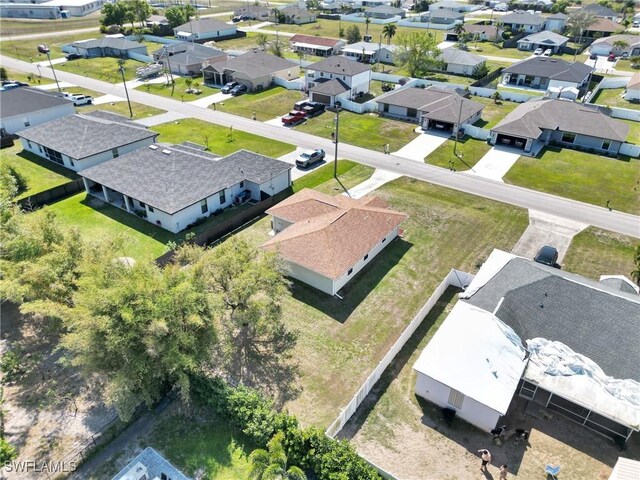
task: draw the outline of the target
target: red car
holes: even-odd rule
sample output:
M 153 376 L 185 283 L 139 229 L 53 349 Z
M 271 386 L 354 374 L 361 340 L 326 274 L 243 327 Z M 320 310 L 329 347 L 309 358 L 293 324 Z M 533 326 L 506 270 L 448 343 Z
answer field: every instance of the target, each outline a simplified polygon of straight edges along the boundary
M 281 120 L 284 125 L 296 125 L 306 120 L 307 114 L 303 111 L 299 111 L 293 110 L 295 111 L 290 111 L 287 115 L 283 116 Z
M 611 53 L 607 58 L 608 61 L 615 61 L 616 59 L 616 55 L 613 53 Z

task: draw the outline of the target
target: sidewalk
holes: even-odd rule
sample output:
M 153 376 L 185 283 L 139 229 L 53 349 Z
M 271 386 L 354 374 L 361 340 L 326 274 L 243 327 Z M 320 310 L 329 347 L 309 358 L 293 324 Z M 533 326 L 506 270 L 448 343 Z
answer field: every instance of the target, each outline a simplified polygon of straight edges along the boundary
M 384 170 L 380 169 L 376 169 L 371 177 L 367 180 L 343 193 L 343 195 L 347 195 L 355 199 L 359 199 L 372 192 L 383 185 L 389 182 L 401 177 L 402 175 Z

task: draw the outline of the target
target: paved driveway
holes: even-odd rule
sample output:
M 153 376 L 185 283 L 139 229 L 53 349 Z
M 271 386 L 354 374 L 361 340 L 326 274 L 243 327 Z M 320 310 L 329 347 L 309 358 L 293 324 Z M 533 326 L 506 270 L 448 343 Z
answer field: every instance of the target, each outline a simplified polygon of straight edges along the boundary
M 284 155 L 278 158 L 280 160 L 290 164 L 294 165 L 291 171 L 291 179 L 294 181 L 299 178 L 305 175 L 319 167 L 325 165 L 329 161 L 333 161 L 333 156 L 329 157 L 327 154 L 326 160 L 322 162 L 319 162 L 309 168 L 303 169 L 299 168 L 295 166 L 295 159 L 304 151 L 309 149 L 300 148 L 296 148 L 296 150 L 290 153 Z
M 191 105 L 207 108 L 209 105 L 223 101 L 227 99 L 232 98 L 232 94 L 227 94 L 220 92 L 202 98 L 189 102 L 185 102 Z
M 474 175 L 502 182 L 502 178 L 516 162 L 523 151 L 517 149 L 513 149 L 501 146 L 497 146 L 488 151 L 482 159 L 474 166 L 472 170 L 465 172 Z
M 415 139 L 397 151 L 392 153 L 394 155 L 405 158 L 418 161 L 424 164 L 424 158 L 435 150 L 447 140 L 451 136 L 447 133 L 438 133 L 431 131 L 426 131 L 426 132 L 419 128 L 415 131 L 423 132 Z
M 402 175 L 382 169 L 376 169 L 372 176 L 367 180 L 348 190 L 348 192 L 343 193 L 343 195 L 347 195 L 353 198 L 357 199 L 361 198 L 385 184 L 400 177 Z

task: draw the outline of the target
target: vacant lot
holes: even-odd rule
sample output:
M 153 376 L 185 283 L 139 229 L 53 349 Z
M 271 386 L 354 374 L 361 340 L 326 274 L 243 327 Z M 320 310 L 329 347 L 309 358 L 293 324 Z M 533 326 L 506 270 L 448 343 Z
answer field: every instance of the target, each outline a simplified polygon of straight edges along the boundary
M 122 76 L 116 58 L 108 57 L 98 57 L 100 58 L 81 59 L 64 62 L 54 66 L 56 69 L 112 83 L 122 83 Z M 127 60 L 124 69 L 124 76 L 127 81 L 136 78 L 136 69 L 146 64 L 132 60 Z
M 456 152 L 458 156 L 454 155 L 454 141 L 449 139 L 429 155 L 425 158 L 425 162 L 434 165 L 446 168 L 452 166 L 458 171 L 463 171 L 473 167 L 492 147 L 487 142 L 466 136 L 457 142 Z M 450 165 L 450 161 L 454 163 Z
M 413 131 L 417 127 L 410 123 L 380 117 L 375 114 L 359 114 L 341 111 L 339 121 L 339 141 L 377 151 L 383 151 L 386 143 L 390 143 L 390 151 L 396 151 L 419 135 Z M 334 129 L 334 122 L 335 114 L 331 112 L 326 112 L 318 117 L 309 120 L 304 124 L 294 128 L 298 130 L 329 139 Z
M 296 149 L 293 145 L 224 127 L 195 119 L 185 119 L 174 122 L 166 123 L 153 127 L 154 130 L 160 133 L 159 142 L 178 143 L 189 141 L 204 145 L 211 151 L 220 155 L 227 155 L 241 149 L 244 149 L 272 157 L 279 157 Z
M 17 19 L 10 19 L 4 18 L 0 21 L 0 25 L 3 36 L 22 35 L 33 33 L 56 32 L 63 32 L 66 30 L 71 30 L 95 27 L 98 32 L 100 12 L 98 11 L 83 17 L 74 17 L 65 19 L 51 20 Z
M 51 59 L 60 58 L 65 55 L 60 48 L 63 45 L 74 41 L 97 38 L 101 35 L 96 27 L 95 32 L 85 32 L 77 34 L 63 34 L 53 37 L 49 37 L 42 39 L 28 39 L 5 41 L 1 42 L 2 54 L 25 61 L 43 62 L 47 60 L 47 56 L 38 52 L 36 47 L 40 44 L 45 44 L 49 46 Z
M 321 293 L 299 282 L 292 283 L 292 294 L 284 301 L 283 312 L 287 325 L 301 334 L 293 357 L 299 361 L 301 372 L 299 383 L 302 390 L 298 398 L 285 405 L 306 424 L 328 426 L 389 348 L 451 267 L 475 270 L 493 248 L 511 249 L 526 227 L 528 219 L 525 211 L 414 180 L 403 178 L 382 186 L 375 194 L 387 200 L 391 208 L 409 214 L 409 219 L 403 224 L 404 238 L 393 242 L 363 271 L 348 284 L 341 299 Z M 270 219 L 265 217 L 237 234 L 259 245 L 269 239 Z
M 339 183 L 333 176 L 334 167 L 332 161 L 327 161 L 327 164 L 320 167 L 298 179 L 293 182 L 293 191 L 296 192 L 305 188 L 313 188 L 324 193 L 331 194 L 343 193 L 344 189 L 349 189 L 367 180 L 374 172 L 373 168 L 347 160 L 339 159 L 337 165 L 337 174 L 339 179 Z
M 509 113 L 515 109 L 519 103 L 501 100 L 497 104 L 493 99 L 477 96 L 473 96 L 472 100 L 485 105 L 481 115 L 481 119 L 477 121 L 474 125 L 482 128 L 491 129 Z
M 24 198 L 66 183 L 78 177 L 75 173 L 53 162 L 48 161 L 22 149 L 22 145 L 20 141 L 16 141 L 14 146 L 2 150 L 2 162 L 7 165 L 14 168 L 26 181 L 27 189 L 19 194 L 18 198 Z
M 521 157 L 505 176 L 504 181 L 510 183 L 604 207 L 609 199 L 613 209 L 636 214 L 640 213 L 640 189 L 637 183 L 640 179 L 640 163 L 639 159 L 620 160 L 573 150 L 554 148 L 546 149 L 540 158 Z
M 185 77 L 174 76 L 173 78 L 175 83 L 173 89 L 170 83 L 147 83 L 135 88 L 138 90 L 153 94 L 184 101 L 192 101 L 205 96 L 212 95 L 219 92 L 219 89 L 203 85 L 201 78 L 192 79 L 191 87 L 187 86 Z M 186 93 L 189 88 L 200 90 L 201 94 L 190 93 Z
M 265 121 L 282 116 L 293 109 L 293 104 L 308 97 L 303 92 L 295 90 L 288 90 L 282 87 L 274 87 L 258 92 L 248 93 L 240 96 L 227 99 L 223 102 L 220 102 L 215 105 L 216 110 L 234 114 L 248 118 L 252 118 L 254 114 L 258 121 Z
M 599 90 L 594 98 L 590 100 L 590 103 L 611 107 L 628 108 L 632 108 L 635 106 L 621 96 L 625 93 L 625 88 L 616 88 L 614 89 L 603 89 Z
M 130 117 L 129 107 L 126 101 L 113 102 L 104 104 L 96 105 L 95 104 L 82 106 L 77 108 L 77 112 L 81 113 L 94 110 L 101 110 L 116 113 L 126 117 Z M 131 108 L 133 112 L 133 119 L 138 119 L 165 113 L 165 111 L 151 106 L 134 102 L 131 102 Z
M 27 83 L 34 86 L 44 84 L 42 85 L 54 83 L 52 79 L 44 78 L 37 75 L 23 72 L 6 68 L 7 74 L 7 78 L 10 80 L 18 81 Z

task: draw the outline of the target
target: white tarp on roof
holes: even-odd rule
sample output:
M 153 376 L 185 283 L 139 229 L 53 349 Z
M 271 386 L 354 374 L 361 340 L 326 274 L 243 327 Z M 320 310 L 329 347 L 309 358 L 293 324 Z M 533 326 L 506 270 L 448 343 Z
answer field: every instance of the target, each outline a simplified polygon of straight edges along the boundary
M 490 313 L 464 302 L 458 302 L 421 354 L 414 367 L 416 371 L 426 375 L 464 394 L 502 414 L 506 413 L 525 366 L 525 351 L 519 338 L 513 330 Z
M 460 298 L 468 299 L 490 280 L 511 260 L 518 257 L 517 256 L 497 249 L 494 249 L 482 266 L 482 267 L 476 275 L 471 283 L 464 292 L 460 294 Z
M 640 430 L 640 383 L 631 379 L 621 380 L 607 376 L 601 368 L 589 358 L 577 353 L 562 343 L 539 338 L 526 341 L 530 356 L 530 360 L 524 375 L 525 379 L 534 383 L 547 390 L 636 430 Z
M 326 46 L 314 44 L 305 43 L 301 42 L 293 42 L 293 46 L 297 47 L 314 49 L 321 50 L 329 50 L 333 48 L 332 46 Z
M 188 37 L 192 35 L 192 33 L 190 32 L 182 31 L 178 31 L 176 34 L 176 36 L 181 37 Z

